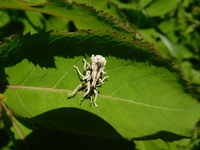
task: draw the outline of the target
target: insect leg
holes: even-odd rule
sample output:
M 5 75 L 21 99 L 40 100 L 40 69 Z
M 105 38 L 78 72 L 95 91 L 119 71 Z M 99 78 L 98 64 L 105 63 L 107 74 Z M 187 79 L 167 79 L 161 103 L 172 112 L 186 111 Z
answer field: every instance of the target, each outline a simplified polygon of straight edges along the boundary
M 93 104 L 92 97 L 91 95 L 90 98 L 90 106 Z
M 102 79 L 100 79 L 100 82 L 104 82 L 108 77 L 109 79 L 109 76 L 107 76 Z
M 87 70 L 85 75 L 86 76 L 81 79 L 83 80 L 87 80 L 87 81 L 91 80 L 91 74 L 90 76 L 91 72 L 90 70 Z
M 104 77 L 103 79 L 99 79 L 99 81 L 100 83 L 95 86 L 100 86 L 105 83 L 103 82 L 108 78 L 110 77 L 108 76 Z
M 84 96 L 80 101 L 80 106 L 84 100 Z
M 87 96 L 89 94 L 90 90 L 90 82 L 89 80 L 86 84 L 86 92 L 83 97 Z
M 81 60 L 84 62 L 84 69 L 86 72 L 87 68 L 87 64 L 89 67 L 90 65 L 85 59 Z
M 74 65 L 73 67 L 77 70 L 78 74 L 84 78 L 85 77 L 80 71 L 78 67 Z
M 90 90 L 90 82 L 89 81 L 84 85 L 86 85 L 86 89 L 85 87 L 86 92 L 83 96 L 83 97 L 80 101 L 80 106 L 83 100 L 84 102 L 85 97 L 89 94 Z
M 79 89 L 85 85 L 83 84 L 79 84 L 73 92 L 68 94 L 68 96 L 72 96 L 76 94 L 78 90 Z
M 97 98 L 98 94 L 98 90 L 96 89 L 94 89 L 94 94 L 95 94 L 93 103 L 95 107 L 99 107 L 98 106 L 96 103 Z

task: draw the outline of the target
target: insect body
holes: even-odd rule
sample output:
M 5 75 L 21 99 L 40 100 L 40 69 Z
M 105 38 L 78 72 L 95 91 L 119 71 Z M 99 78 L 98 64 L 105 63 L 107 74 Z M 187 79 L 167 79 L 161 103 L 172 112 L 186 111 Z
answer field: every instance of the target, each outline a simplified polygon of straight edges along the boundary
M 81 99 L 80 103 L 87 97 L 91 98 L 90 99 L 90 103 L 92 104 L 93 103 L 95 107 L 99 107 L 98 106 L 96 103 L 97 98 L 98 94 L 98 89 L 97 87 L 101 86 L 107 78 L 110 78 L 107 76 L 102 79 L 102 75 L 106 74 L 106 72 L 104 72 L 105 67 L 106 63 L 106 61 L 104 57 L 100 55 L 92 55 L 91 60 L 92 63 L 91 64 L 87 62 L 87 61 L 83 59 L 84 65 L 84 69 L 85 75 L 82 74 L 77 66 L 74 65 L 73 67 L 77 70 L 78 74 L 82 77 L 83 83 L 78 85 L 76 89 L 71 93 L 70 92 L 69 96 L 72 96 L 76 94 L 78 90 L 82 87 L 85 87 L 84 92 L 85 90 L 85 94 L 84 94 L 82 99 Z M 94 100 L 92 100 L 92 94 L 94 94 Z

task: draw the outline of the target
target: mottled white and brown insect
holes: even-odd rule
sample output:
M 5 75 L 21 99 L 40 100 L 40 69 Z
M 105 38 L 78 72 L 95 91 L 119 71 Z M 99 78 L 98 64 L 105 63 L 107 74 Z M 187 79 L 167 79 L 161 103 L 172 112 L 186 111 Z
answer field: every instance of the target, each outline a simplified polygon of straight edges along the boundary
M 90 98 L 90 102 L 91 104 L 93 103 L 95 107 L 99 107 L 98 106 L 96 103 L 97 98 L 98 94 L 98 89 L 97 87 L 101 86 L 107 78 L 110 78 L 107 76 L 103 78 L 102 79 L 102 75 L 106 74 L 106 72 L 104 71 L 106 63 L 106 59 L 103 56 L 99 55 L 92 55 L 91 60 L 91 64 L 89 63 L 84 59 L 83 58 L 84 65 L 84 69 L 85 75 L 82 74 L 77 66 L 74 65 L 73 67 L 77 70 L 78 73 L 82 78 L 83 83 L 78 85 L 76 89 L 71 93 L 70 92 L 69 96 L 74 96 L 80 88 L 85 87 L 84 92 L 85 90 L 85 93 L 80 101 L 81 104 L 82 102 L 86 97 Z M 92 96 L 94 93 L 94 100 L 92 100 Z

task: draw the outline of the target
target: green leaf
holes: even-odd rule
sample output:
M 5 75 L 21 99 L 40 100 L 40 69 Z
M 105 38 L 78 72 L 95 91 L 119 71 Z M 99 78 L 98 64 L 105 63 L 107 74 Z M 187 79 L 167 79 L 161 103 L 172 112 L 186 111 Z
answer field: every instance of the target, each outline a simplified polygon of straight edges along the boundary
M 24 11 L 26 18 L 25 16 L 25 20 L 24 18 L 23 21 L 25 28 L 24 26 L 24 31 L 22 32 L 26 33 L 31 31 L 32 35 L 34 33 L 39 33 L 37 32 L 42 30 L 41 26 L 43 26 L 42 21 L 43 19 L 44 21 L 44 18 L 41 13 L 32 11 Z
M 177 46 L 177 45 L 172 42 L 171 39 L 169 39 L 165 33 L 161 30 L 160 29 L 156 23 L 149 15 L 146 10 L 142 9 L 142 13 L 144 14 L 146 18 L 149 22 L 154 28 L 157 32 L 158 35 L 163 42 L 166 46 L 168 49 L 168 50 L 172 57 L 173 57 L 180 61 L 182 58 L 180 50 Z
M 48 0 L 48 2 L 44 3 L 30 3 L 21 1 L 13 0 L 8 1 L 6 0 L 1 0 L 0 3 L 0 8 L 7 9 L 19 9 L 36 11 L 56 16 L 60 17 L 65 18 L 78 24 L 81 26 L 85 27 L 85 29 L 96 30 L 108 30 L 112 31 L 117 32 L 123 36 L 124 36 L 131 39 L 142 39 L 142 38 L 137 31 L 133 28 L 128 27 L 125 22 L 121 20 L 122 16 L 121 16 L 114 11 L 108 11 L 108 8 L 106 11 L 110 12 L 113 14 L 109 14 L 105 12 L 101 8 L 103 7 L 98 7 L 92 6 L 87 3 L 80 3 L 75 1 L 63 0 Z M 150 47 L 150 44 L 144 40 L 140 40 L 137 42 L 141 42 L 141 44 L 145 44 Z M 119 16 L 116 18 L 114 17 Z
M 0 22 L 0 27 L 2 27 L 6 25 L 10 20 L 9 16 L 4 10 L 0 10 L 0 17 L 1 15 Z M 2 32 L 1 34 L 2 30 L 0 33 L 1 36 Z
M 126 21 L 125 18 L 124 14 L 121 11 L 118 7 L 119 6 L 110 1 L 106 0 L 100 0 L 102 1 L 96 0 L 76 0 L 76 2 L 83 3 L 88 4 L 86 5 L 92 6 L 96 9 L 98 10 L 102 10 L 106 13 L 110 14 L 111 15 L 115 18 L 117 18 L 123 21 Z
M 181 1 L 179 0 L 170 0 L 166 1 L 160 0 L 154 0 L 149 7 L 146 8 L 146 10 L 151 17 L 159 16 L 163 15 L 167 13 L 177 6 L 177 4 Z
M 197 150 L 199 149 L 199 145 L 200 139 L 196 137 L 197 138 L 188 139 L 190 138 L 185 138 L 178 141 L 169 142 L 165 142 L 160 139 L 155 140 L 141 141 L 135 141 L 136 147 L 136 149 L 141 150 Z
M 119 8 L 122 9 L 126 8 L 127 9 L 135 9 L 138 4 L 138 3 L 142 2 L 140 1 L 141 2 L 129 0 L 124 1 L 114 0 L 113 0 L 111 1 L 118 5 Z
M 37 124 L 58 130 L 59 131 L 76 133 L 95 137 L 118 138 L 148 139 L 161 137 L 166 140 L 178 139 L 183 136 L 189 137 L 195 128 L 195 124 L 199 117 L 200 107 L 199 103 L 192 98 L 185 82 L 180 76 L 178 71 L 172 68 L 171 63 L 167 60 L 161 58 L 149 51 L 147 47 L 140 45 L 133 41 L 124 39 L 111 32 L 87 32 L 82 31 L 74 33 L 63 33 L 51 32 L 34 35 L 17 36 L 10 41 L 0 46 L 0 62 L 1 74 L 0 79 L 1 83 L 0 86 L 7 98 L 4 102 L 8 108 L 16 114 Z M 99 89 L 99 95 L 97 100 L 98 108 L 91 106 L 88 99 L 84 100 L 80 106 L 80 100 L 85 92 L 80 90 L 73 98 L 68 99 L 68 93 L 72 92 L 81 82 L 76 71 L 71 65 L 77 65 L 82 72 L 83 66 L 82 58 L 90 62 L 90 58 L 92 54 L 98 54 L 103 56 L 107 59 L 107 64 L 105 70 L 110 78 Z
M 48 19 L 48 20 L 45 21 L 46 25 L 45 30 L 47 31 L 52 30 L 56 30 L 62 32 L 70 31 L 69 30 L 69 26 L 68 28 L 69 22 L 69 20 L 62 18 L 54 16 L 50 16 Z
M 137 146 L 137 149 L 140 150 L 179 150 L 181 149 L 177 148 L 175 144 L 171 142 L 165 142 L 160 139 L 156 140 L 152 140 L 144 141 L 137 141 L 135 142 Z

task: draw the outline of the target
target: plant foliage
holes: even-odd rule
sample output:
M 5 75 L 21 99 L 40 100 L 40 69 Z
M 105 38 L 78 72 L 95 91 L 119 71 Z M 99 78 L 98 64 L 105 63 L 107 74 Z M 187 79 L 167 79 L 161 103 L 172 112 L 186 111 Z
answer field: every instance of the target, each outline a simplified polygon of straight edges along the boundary
M 190 41 L 175 40 L 175 36 L 170 34 L 170 27 L 167 31 L 161 30 L 167 25 L 176 25 L 169 16 L 173 14 L 174 9 L 179 9 L 180 2 L 184 7 L 194 4 L 191 2 L 169 1 L 166 6 L 156 7 L 161 5 L 159 1 L 145 1 L 138 3 L 131 1 L 111 1 L 103 0 L 103 2 L 86 0 L 82 1 L 58 0 L 40 0 L 36 2 L 31 0 L 22 1 L 14 0 L 1 0 L 0 4 L 2 20 L 0 24 L 0 39 L 2 43 L 0 47 L 0 90 L 2 94 L 0 96 L 2 120 L 3 124 L 2 131 L 6 132 L 12 141 L 15 149 L 58 149 L 121 149 L 168 149 L 167 143 L 174 149 L 181 147 L 185 149 L 198 149 L 198 136 L 197 123 L 199 119 L 200 105 L 195 96 L 199 89 L 198 71 L 191 67 L 185 68 L 184 65 L 191 65 L 193 59 L 198 61 L 198 56 L 193 55 L 200 50 L 195 42 L 189 46 L 195 49 L 190 51 L 185 45 Z M 72 66 L 77 65 L 83 72 L 83 64 L 82 59 L 86 59 L 89 63 L 92 54 L 101 55 L 107 60 L 105 71 L 109 77 L 99 89 L 99 94 L 97 100 L 98 107 L 92 106 L 87 98 L 80 104 L 80 100 L 85 92 L 81 88 L 74 97 L 67 96 L 82 82 L 77 72 Z M 13 144 L 6 139 L 0 147 L 11 149 Z M 160 51 L 154 50 L 152 45 L 144 39 L 138 31 L 147 39 L 154 44 Z M 160 26 L 152 17 L 157 17 L 162 14 Z M 197 74 L 186 73 L 191 69 L 195 70 Z M 176 28 L 172 31 L 181 32 L 182 28 Z M 195 29 L 189 32 L 188 35 L 197 33 Z M 172 142 L 181 139 L 185 142 Z M 191 79 L 189 83 L 182 78 Z M 172 61 L 166 58 L 174 60 L 175 66 L 172 65 Z M 188 84 L 194 88 L 194 94 Z M 183 76 L 178 69 L 183 70 Z M 13 30 L 13 26 L 18 27 Z

